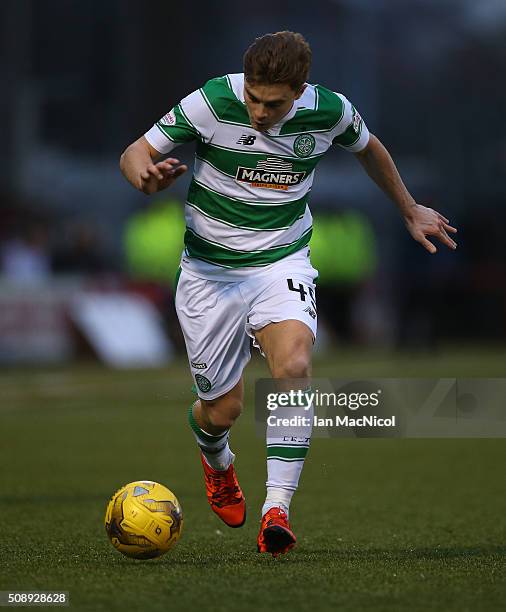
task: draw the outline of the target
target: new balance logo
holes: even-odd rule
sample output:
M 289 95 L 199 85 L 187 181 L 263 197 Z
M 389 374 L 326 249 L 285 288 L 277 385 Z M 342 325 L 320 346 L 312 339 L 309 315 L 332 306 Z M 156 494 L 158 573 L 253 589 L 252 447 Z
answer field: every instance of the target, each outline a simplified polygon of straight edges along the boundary
M 196 369 L 207 369 L 207 364 L 205 363 L 198 363 L 191 361 L 191 366 Z
M 236 144 L 248 145 L 252 145 L 255 143 L 256 137 L 255 135 L 242 135 L 238 140 Z

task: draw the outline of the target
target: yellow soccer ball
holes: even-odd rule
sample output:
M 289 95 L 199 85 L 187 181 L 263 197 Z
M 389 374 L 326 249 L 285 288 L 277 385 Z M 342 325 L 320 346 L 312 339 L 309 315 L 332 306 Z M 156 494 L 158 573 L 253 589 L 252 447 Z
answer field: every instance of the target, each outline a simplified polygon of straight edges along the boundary
M 121 553 L 131 558 L 140 559 L 150 559 L 163 555 L 174 546 L 181 534 L 183 525 L 183 519 L 181 507 L 174 493 L 164 486 L 152 481 L 137 481 L 125 485 L 114 494 L 108 504 L 105 517 L 105 529 L 112 544 Z

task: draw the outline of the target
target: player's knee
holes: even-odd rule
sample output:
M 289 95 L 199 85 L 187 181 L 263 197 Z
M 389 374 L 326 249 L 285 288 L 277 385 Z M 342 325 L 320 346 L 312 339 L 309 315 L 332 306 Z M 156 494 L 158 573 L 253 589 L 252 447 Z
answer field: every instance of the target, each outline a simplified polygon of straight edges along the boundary
M 272 374 L 274 378 L 305 378 L 310 376 L 311 367 L 310 358 L 303 354 L 293 354 L 278 363 L 274 365 Z
M 206 419 L 213 429 L 220 429 L 222 430 L 229 429 L 240 415 L 242 411 L 242 402 L 236 398 L 230 398 L 222 399 L 218 398 L 217 400 L 205 401 L 204 410 L 206 417 Z

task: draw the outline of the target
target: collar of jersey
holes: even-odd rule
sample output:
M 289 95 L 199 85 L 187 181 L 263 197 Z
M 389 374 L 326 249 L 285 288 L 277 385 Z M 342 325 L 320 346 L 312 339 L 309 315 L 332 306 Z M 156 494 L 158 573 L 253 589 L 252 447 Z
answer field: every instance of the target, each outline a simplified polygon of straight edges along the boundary
M 284 123 L 293 118 L 298 110 L 307 107 L 303 100 L 305 96 L 303 94 L 299 99 L 295 100 L 289 112 L 276 124 L 271 127 L 266 133 L 266 135 L 279 135 L 281 129 Z M 232 88 L 233 92 L 240 102 L 245 104 L 244 93 L 244 73 L 236 73 L 228 75 Z

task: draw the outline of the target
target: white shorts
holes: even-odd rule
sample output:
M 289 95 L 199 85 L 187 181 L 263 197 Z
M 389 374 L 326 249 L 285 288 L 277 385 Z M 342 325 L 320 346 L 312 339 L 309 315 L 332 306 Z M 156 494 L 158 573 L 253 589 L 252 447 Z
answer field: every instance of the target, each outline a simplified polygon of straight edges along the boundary
M 316 338 L 317 322 L 314 281 L 318 274 L 311 264 L 307 255 L 308 248 L 300 252 L 249 274 L 243 278 L 231 281 L 211 280 L 199 277 L 184 269 L 181 271 L 175 295 L 175 306 L 184 337 L 191 371 L 201 398 L 210 400 L 220 397 L 232 389 L 239 381 L 244 368 L 250 359 L 250 336 L 255 342 L 254 332 L 270 323 L 295 319 L 305 323 Z

